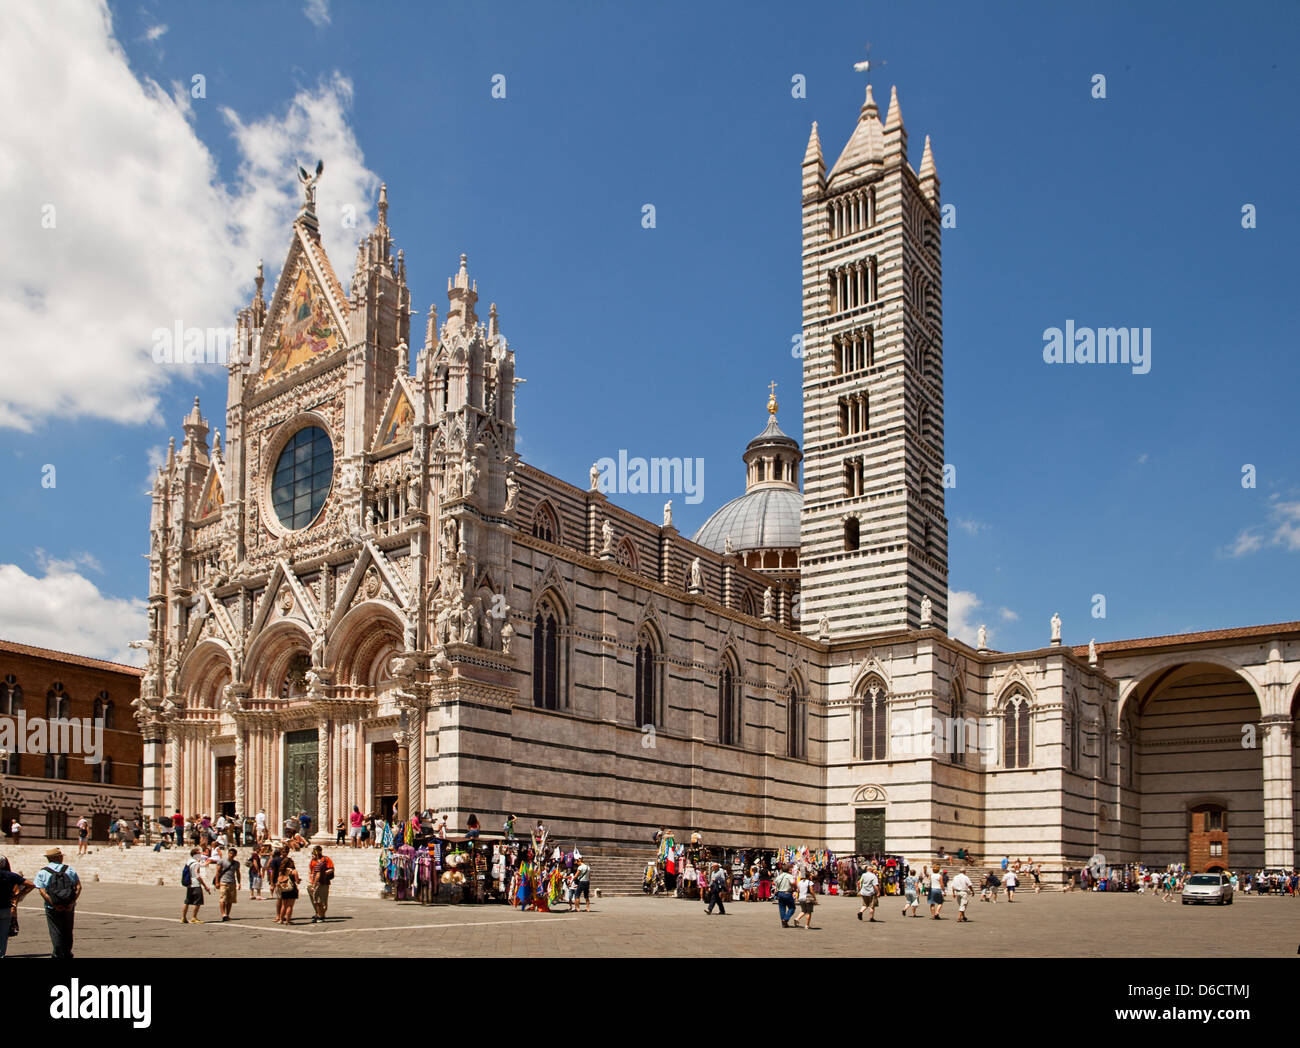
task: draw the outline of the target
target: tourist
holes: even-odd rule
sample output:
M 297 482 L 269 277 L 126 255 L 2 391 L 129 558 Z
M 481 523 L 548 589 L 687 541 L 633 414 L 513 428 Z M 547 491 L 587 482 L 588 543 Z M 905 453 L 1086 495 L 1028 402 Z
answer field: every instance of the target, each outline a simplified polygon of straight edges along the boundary
M 1014 894 L 1019 884 L 1018 876 L 1014 868 L 1006 875 L 1004 884 L 1006 890 L 1008 903 L 1014 903 Z
M 974 887 L 968 875 L 963 869 L 953 878 L 951 887 L 958 904 L 959 911 L 958 922 L 968 922 L 967 912 L 967 905 Z
M 741 900 L 748 902 L 757 900 L 757 867 L 752 867 L 747 868 L 742 878 L 741 889 Z
M 726 915 L 723 894 L 726 884 L 726 877 L 719 864 L 715 862 L 710 865 L 710 871 L 707 882 L 707 905 L 705 911 L 707 915 L 712 915 L 714 906 L 718 907 L 719 915 Z
M 807 930 L 811 930 L 811 922 L 816 904 L 816 896 L 814 892 L 812 880 L 806 867 L 801 872 L 797 885 L 798 893 L 798 901 L 801 913 L 800 917 L 795 917 L 796 926 L 801 918 L 805 919 L 805 926 Z
M 291 924 L 293 909 L 299 895 L 299 877 L 293 858 L 286 854 L 282 858 L 278 868 L 278 878 L 277 885 L 279 890 L 276 923 Z
M 185 819 L 178 809 L 171 818 L 171 825 L 176 847 L 182 847 L 184 843 Z
M 773 890 L 777 900 L 779 916 L 783 927 L 790 927 L 789 922 L 795 911 L 795 902 L 792 892 L 794 885 L 794 879 L 786 865 L 779 865 L 773 884 Z
M 1037 865 L 1030 859 L 1029 867 L 1029 871 L 1032 877 L 1034 884 L 1034 894 L 1041 894 L 1041 874 Z
M 918 877 L 908 868 L 902 878 L 902 884 L 905 901 L 902 914 L 907 917 L 909 908 L 913 917 L 918 917 Z
M 233 848 L 229 848 L 224 859 L 219 856 L 214 861 L 218 868 L 215 880 L 218 891 L 219 911 L 223 922 L 229 921 L 232 908 L 237 898 L 237 893 L 241 883 L 241 869 L 236 859 L 237 851 Z
M 479 837 L 480 833 L 480 827 L 478 817 L 474 814 L 470 814 L 467 820 L 467 826 L 466 837 L 469 839 L 475 839 Z
M 981 901 L 986 902 L 992 901 L 996 905 L 998 891 L 1001 882 L 994 871 L 990 870 L 984 879 L 982 885 Z
M 586 861 L 580 859 L 574 873 L 574 886 L 573 909 L 577 910 L 577 900 L 586 899 L 586 912 L 590 913 L 590 868 Z
M 346 842 L 348 830 L 346 820 L 341 816 L 336 823 L 336 845 L 342 846 Z
M 509 814 L 505 820 L 503 826 L 504 836 L 507 842 L 512 842 L 515 837 L 515 825 L 518 818 L 513 814 Z
M 255 844 L 250 857 L 246 863 L 248 870 L 248 880 L 250 891 L 250 900 L 261 900 L 261 893 L 263 885 L 261 857 Z
M 939 920 L 944 899 L 943 874 L 941 870 L 936 867 L 930 871 L 929 898 L 929 906 L 931 915 L 933 919 Z
M 47 928 L 51 941 L 53 959 L 72 959 L 73 935 L 76 905 L 82 890 L 82 885 L 74 869 L 64 864 L 62 849 L 55 845 L 43 854 L 49 863 L 35 876 L 33 883 L 44 899 Z
M 36 887 L 34 883 L 25 879 L 21 874 L 12 871 L 8 859 L 0 854 L 0 960 L 5 957 L 11 932 L 16 926 L 18 903 Z
M 354 805 L 351 813 L 349 817 L 350 841 L 350 845 L 354 850 L 360 846 L 364 819 L 358 806 Z
M 85 855 L 87 851 L 89 824 L 84 815 L 79 817 L 76 825 L 78 836 L 78 856 Z
M 318 845 L 312 849 L 312 858 L 309 864 L 309 877 L 308 894 L 314 910 L 314 914 L 311 923 L 324 922 L 327 914 L 330 886 L 335 874 L 335 868 L 331 859 L 324 855 L 322 846 Z
M 1009 866 L 1009 859 L 1005 854 L 1001 861 L 1001 869 L 1004 875 L 1007 871 Z
M 281 845 L 280 847 L 273 849 L 270 857 L 265 864 L 266 876 L 266 882 L 270 889 L 272 899 L 277 901 L 276 911 L 278 920 L 281 909 L 278 901 L 280 897 L 278 878 L 279 874 L 279 869 L 288 850 L 287 845 Z
M 21 839 L 22 827 L 16 814 L 11 821 L 9 832 L 14 844 L 21 845 Z
M 303 810 L 299 815 L 298 820 L 301 836 L 305 839 L 309 839 L 311 834 L 311 817 Z
M 182 884 L 185 889 L 185 899 L 182 912 L 181 923 L 204 924 L 199 917 L 205 894 L 209 889 L 202 875 L 202 867 L 206 862 L 199 848 L 191 848 L 190 857 L 182 870 Z M 194 918 L 189 918 L 189 911 L 192 906 L 194 910 Z
M 254 818 L 255 828 L 255 842 L 260 845 L 267 839 L 267 817 L 265 811 L 260 807 Z
M 869 867 L 860 875 L 857 892 L 862 901 L 856 918 L 861 922 L 864 912 L 870 911 L 870 922 L 875 922 L 875 916 L 880 890 L 880 883 L 878 875 L 873 868 Z

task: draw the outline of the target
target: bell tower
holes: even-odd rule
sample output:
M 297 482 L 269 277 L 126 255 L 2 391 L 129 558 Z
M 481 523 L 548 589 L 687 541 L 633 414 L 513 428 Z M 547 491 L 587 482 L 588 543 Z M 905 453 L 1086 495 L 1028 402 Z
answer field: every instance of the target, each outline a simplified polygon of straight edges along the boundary
M 805 631 L 837 638 L 921 626 L 921 602 L 927 595 L 932 603 L 932 626 L 947 630 L 947 523 L 944 510 L 944 437 L 939 186 L 928 137 L 919 171 L 909 165 L 907 138 L 895 89 L 883 125 L 869 83 L 856 127 L 828 174 L 824 163 L 817 126 L 814 122 L 802 166 L 802 220 L 804 436 L 804 502 L 801 527 L 802 622 Z

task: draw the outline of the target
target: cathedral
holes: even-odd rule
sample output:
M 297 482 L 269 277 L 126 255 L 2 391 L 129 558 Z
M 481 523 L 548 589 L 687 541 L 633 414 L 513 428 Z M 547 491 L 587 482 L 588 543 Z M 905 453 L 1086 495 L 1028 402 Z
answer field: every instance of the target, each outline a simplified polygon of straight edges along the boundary
M 1295 864 L 1296 754 L 1292 732 L 1300 687 L 1300 622 L 1067 647 L 1055 615 L 1038 650 L 1003 653 L 948 637 L 940 184 L 928 137 L 915 168 L 896 91 L 882 117 L 870 89 L 844 145 L 829 167 L 815 123 L 801 163 L 803 446 L 782 431 L 775 394 L 738 457 L 746 488 L 689 537 L 674 529 L 670 502 L 659 522 L 640 518 L 609 501 L 598 468 L 580 485 L 538 470 L 516 452 L 515 357 L 493 303 L 484 318 L 465 254 L 448 283 L 444 316 L 431 307 L 412 358 L 412 298 L 390 228 L 386 186 L 346 286 L 321 247 L 312 174 L 270 299 L 262 281 L 236 321 L 240 350 L 230 361 L 224 439 L 194 405 L 154 482 L 150 528 L 149 658 L 136 707 L 144 741 L 144 812 L 267 813 L 273 822 L 304 811 L 326 832 L 356 804 L 379 812 L 436 809 L 461 827 L 472 813 L 492 829 L 510 812 L 587 846 L 645 845 L 659 826 L 733 846 L 813 845 L 844 853 L 1016 855 L 1065 866 L 1102 853 L 1111 861 L 1190 862 L 1201 868 Z

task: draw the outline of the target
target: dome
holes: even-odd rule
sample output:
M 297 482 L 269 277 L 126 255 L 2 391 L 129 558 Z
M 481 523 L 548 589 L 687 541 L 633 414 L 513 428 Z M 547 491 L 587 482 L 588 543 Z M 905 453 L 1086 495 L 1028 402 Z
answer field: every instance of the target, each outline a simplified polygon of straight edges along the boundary
M 782 485 L 762 487 L 751 490 L 727 503 L 713 514 L 694 535 L 694 543 L 722 553 L 729 535 L 734 550 L 798 548 L 800 544 L 800 530 L 803 496 L 795 487 Z

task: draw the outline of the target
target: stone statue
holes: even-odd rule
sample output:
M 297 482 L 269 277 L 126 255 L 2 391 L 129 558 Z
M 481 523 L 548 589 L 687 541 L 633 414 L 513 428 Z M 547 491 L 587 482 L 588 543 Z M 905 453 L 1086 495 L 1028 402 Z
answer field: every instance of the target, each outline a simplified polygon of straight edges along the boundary
M 764 592 L 762 606 L 764 619 L 771 619 L 774 615 L 774 597 L 772 587 L 768 587 Z
M 444 551 L 448 558 L 453 558 L 458 551 L 458 529 L 457 522 L 451 518 L 447 518 L 444 522 L 442 528 L 442 535 Z
M 367 529 L 374 529 L 377 524 L 377 513 L 374 505 L 372 504 L 366 506 L 365 517 L 365 525 Z
M 417 650 L 417 629 L 416 616 L 413 609 L 406 614 L 404 622 L 404 642 L 407 651 L 413 651 Z
M 444 499 L 453 500 L 460 498 L 462 490 L 461 471 L 460 465 L 452 461 L 446 468 L 445 490 Z
M 670 500 L 664 504 L 663 513 L 663 527 L 667 528 L 673 526 L 672 506 L 672 501 Z
M 435 619 L 435 631 L 438 647 L 445 646 L 450 640 L 450 627 L 451 609 L 444 601 L 439 600 L 437 613 Z
M 463 632 L 463 642 L 472 646 L 478 646 L 479 640 L 479 625 L 482 615 L 482 602 L 476 597 L 473 601 L 466 605 L 462 612 Z
M 614 535 L 614 529 L 610 520 L 607 517 L 602 524 L 602 534 L 603 544 L 601 550 L 602 555 L 612 553 L 613 549 Z
M 977 637 L 977 648 L 980 650 L 987 650 L 987 630 L 985 625 L 981 624 L 978 630 Z
M 920 607 L 920 625 L 924 627 L 932 624 L 932 603 L 931 598 L 927 595 L 923 595 Z
M 226 712 L 233 713 L 238 712 L 241 708 L 239 701 L 232 684 L 228 684 L 224 686 L 222 691 L 223 699 L 222 707 Z
M 732 540 L 731 535 L 727 534 L 724 539 L 724 553 L 730 555 L 734 553 L 734 546 Z
M 463 467 L 463 481 L 465 498 L 472 497 L 475 493 L 481 472 L 474 458 L 466 457 Z
M 407 508 L 409 512 L 417 512 L 422 509 L 421 500 L 421 486 L 418 471 L 413 469 L 407 481 Z
M 702 571 L 700 558 L 696 557 L 692 562 L 690 566 L 690 587 L 693 591 L 702 589 Z
M 590 490 L 595 491 L 599 490 L 599 483 L 600 469 L 598 463 L 593 463 L 590 469 Z
M 1094 637 L 1089 644 L 1088 650 L 1089 664 L 1095 666 L 1098 661 L 1098 654 Z
M 318 699 L 322 697 L 323 677 L 313 668 L 307 671 L 304 676 L 304 682 L 306 686 L 306 693 L 309 698 L 314 699 Z
M 326 645 L 324 624 L 322 624 L 313 631 L 313 641 L 311 649 L 311 665 L 318 668 L 323 667 L 324 663 Z
M 1058 613 L 1054 613 L 1051 619 L 1051 642 L 1058 645 L 1061 641 L 1061 619 Z
M 520 485 L 513 471 L 507 475 L 505 482 L 507 495 L 504 507 L 504 512 L 508 514 L 514 512 L 517 505 Z
M 501 629 L 501 634 L 502 650 L 503 654 L 509 655 L 511 644 L 515 634 L 515 631 L 508 618 Z
M 314 210 L 316 202 L 316 191 L 319 180 L 323 172 L 323 159 L 320 159 L 314 174 L 310 173 L 300 165 L 298 169 L 298 177 L 304 188 L 304 209 L 309 210 Z
M 818 639 L 824 642 L 830 640 L 831 626 L 829 616 L 823 615 L 819 622 L 818 631 Z

